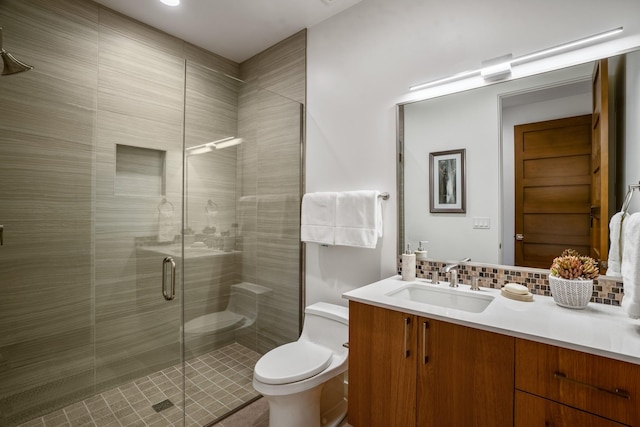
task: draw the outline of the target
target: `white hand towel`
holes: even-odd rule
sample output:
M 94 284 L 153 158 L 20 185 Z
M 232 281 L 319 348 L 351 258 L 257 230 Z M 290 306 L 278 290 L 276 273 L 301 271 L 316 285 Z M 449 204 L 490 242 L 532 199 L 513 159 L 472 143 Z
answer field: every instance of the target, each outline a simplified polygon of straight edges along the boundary
M 160 210 L 158 216 L 158 221 L 159 225 L 158 232 L 158 242 L 174 242 L 175 232 L 173 217 L 174 215 L 173 209 L 170 210 Z
M 301 241 L 330 245 L 334 245 L 335 233 L 336 205 L 337 193 L 333 192 L 318 192 L 316 193 L 308 193 L 303 196 L 301 212 Z
M 375 248 L 379 237 L 382 237 L 382 210 L 380 194 L 378 191 L 352 191 L 339 193 L 336 202 L 336 220 L 335 243 L 337 245 L 371 248 Z
M 608 276 L 621 276 L 621 264 L 623 249 L 622 229 L 624 221 L 623 220 L 624 217 L 622 212 L 618 212 L 612 216 L 609 226 L 610 234 L 610 247 L 608 257 L 608 268 L 606 274 Z
M 634 213 L 624 219 L 624 235 L 623 233 L 624 249 L 622 258 L 621 269 L 624 294 L 621 305 L 628 316 L 634 319 L 640 318 L 640 217 L 640 213 Z

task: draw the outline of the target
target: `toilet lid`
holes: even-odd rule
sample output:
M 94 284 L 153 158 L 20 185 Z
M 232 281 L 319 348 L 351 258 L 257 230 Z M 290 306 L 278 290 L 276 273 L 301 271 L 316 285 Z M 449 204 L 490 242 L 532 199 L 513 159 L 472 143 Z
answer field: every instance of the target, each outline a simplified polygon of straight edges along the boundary
M 254 370 L 254 375 L 257 380 L 266 384 L 285 384 L 303 380 L 312 377 L 324 370 L 330 365 L 332 357 L 332 352 L 327 348 L 308 342 L 299 341 L 291 343 L 285 344 L 270 351 L 261 358 L 257 363 Z

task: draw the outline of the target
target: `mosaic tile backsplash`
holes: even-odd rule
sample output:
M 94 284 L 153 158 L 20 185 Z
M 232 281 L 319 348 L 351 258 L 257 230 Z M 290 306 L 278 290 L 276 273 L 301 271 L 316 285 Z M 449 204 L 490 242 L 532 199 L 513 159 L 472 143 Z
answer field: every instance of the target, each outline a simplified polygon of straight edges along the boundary
M 473 277 L 477 278 L 479 286 L 499 289 L 507 283 L 516 283 L 526 286 L 532 294 L 551 296 L 548 277 L 549 270 L 524 267 L 488 265 L 479 263 L 468 262 L 459 264 L 458 275 L 461 283 L 470 284 Z M 616 306 L 620 306 L 623 294 L 623 284 L 620 278 L 602 276 L 594 280 L 594 291 L 590 301 L 594 303 L 601 303 Z M 432 279 L 433 274 L 438 274 L 439 281 L 448 281 L 448 275 L 439 273 L 448 262 L 432 260 L 416 261 L 416 278 Z M 401 257 L 398 257 L 398 274 L 402 271 Z

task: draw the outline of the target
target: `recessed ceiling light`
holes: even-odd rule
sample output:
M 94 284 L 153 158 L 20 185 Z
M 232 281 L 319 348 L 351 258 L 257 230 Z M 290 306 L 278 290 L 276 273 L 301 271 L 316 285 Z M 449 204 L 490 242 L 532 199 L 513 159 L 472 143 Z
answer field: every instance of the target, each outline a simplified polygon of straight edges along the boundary
M 164 4 L 170 6 L 177 6 L 180 4 L 180 0 L 159 0 Z

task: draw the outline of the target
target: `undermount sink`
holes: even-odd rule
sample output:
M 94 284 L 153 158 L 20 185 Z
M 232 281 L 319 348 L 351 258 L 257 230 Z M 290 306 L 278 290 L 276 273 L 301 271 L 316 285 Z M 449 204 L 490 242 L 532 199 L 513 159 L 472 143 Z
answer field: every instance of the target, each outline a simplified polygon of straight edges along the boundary
M 494 296 L 478 293 L 473 293 L 454 288 L 442 288 L 427 284 L 421 285 L 411 284 L 385 294 L 388 296 L 414 302 L 475 313 L 480 313 L 484 311 L 494 299 Z

